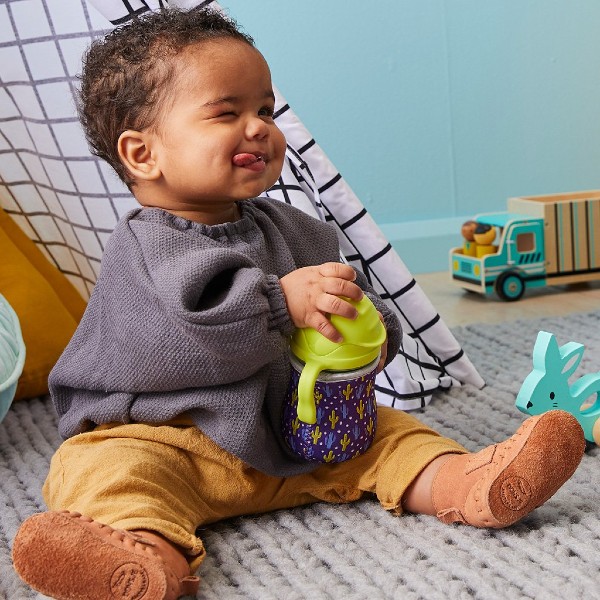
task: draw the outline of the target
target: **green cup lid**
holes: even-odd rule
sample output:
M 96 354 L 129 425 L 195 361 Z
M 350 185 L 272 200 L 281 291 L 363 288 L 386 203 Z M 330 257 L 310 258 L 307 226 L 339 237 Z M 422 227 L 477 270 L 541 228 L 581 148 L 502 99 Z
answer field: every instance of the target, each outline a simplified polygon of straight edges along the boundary
M 331 315 L 331 322 L 345 339 L 339 343 L 330 341 L 313 328 L 297 329 L 292 336 L 290 343 L 291 352 L 305 364 L 301 374 L 298 389 L 298 417 L 305 423 L 316 423 L 316 410 L 313 391 L 317 379 L 321 370 L 342 371 L 357 369 L 368 364 L 376 359 L 386 338 L 386 331 L 375 307 L 365 294 L 359 302 L 348 299 L 344 299 L 356 308 L 358 316 L 353 320 L 335 315 Z

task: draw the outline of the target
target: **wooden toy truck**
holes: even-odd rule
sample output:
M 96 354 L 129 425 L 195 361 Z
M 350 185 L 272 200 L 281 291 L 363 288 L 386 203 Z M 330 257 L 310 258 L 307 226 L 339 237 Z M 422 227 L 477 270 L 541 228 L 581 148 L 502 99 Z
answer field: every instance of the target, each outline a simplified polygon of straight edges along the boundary
M 488 295 L 495 293 L 504 300 L 511 301 L 519 300 L 527 288 L 531 288 L 596 280 L 600 280 L 600 190 L 510 198 L 507 204 L 508 212 L 481 214 L 474 219 L 476 225 L 482 230 L 493 228 L 495 233 L 494 245 L 478 247 L 476 242 L 466 241 L 462 247 L 452 248 L 450 252 L 450 268 L 453 281 L 465 289 Z

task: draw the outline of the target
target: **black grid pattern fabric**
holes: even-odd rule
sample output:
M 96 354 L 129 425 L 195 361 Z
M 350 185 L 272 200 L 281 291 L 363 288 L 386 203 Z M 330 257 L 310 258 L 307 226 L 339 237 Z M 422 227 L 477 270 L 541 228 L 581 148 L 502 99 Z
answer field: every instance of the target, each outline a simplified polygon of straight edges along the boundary
M 50 0 L 0 0 L 0 204 L 48 257 L 87 298 L 98 275 L 104 245 L 119 218 L 137 203 L 108 166 L 90 154 L 75 113 L 73 95 L 84 49 L 94 37 L 140 13 L 167 5 L 166 0 L 93 0 L 89 5 L 83 0 L 69 0 L 68 5 Z M 405 330 L 401 352 L 377 379 L 378 402 L 407 410 L 425 407 L 435 390 L 466 383 L 481 387 L 484 382 L 371 216 L 277 90 L 276 122 L 286 136 L 288 148 L 284 169 L 278 182 L 266 193 L 269 197 L 291 204 L 320 219 L 336 224 L 344 260 L 363 271 L 376 289 L 399 316 Z M 171 3 L 186 8 L 211 1 L 182 0 Z

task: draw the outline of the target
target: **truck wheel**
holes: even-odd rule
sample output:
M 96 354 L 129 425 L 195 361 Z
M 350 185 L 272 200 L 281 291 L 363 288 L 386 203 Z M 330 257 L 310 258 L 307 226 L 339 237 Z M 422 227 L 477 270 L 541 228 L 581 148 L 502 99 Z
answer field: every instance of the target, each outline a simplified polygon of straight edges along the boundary
M 509 271 L 501 274 L 496 281 L 495 286 L 495 290 L 500 298 L 506 301 L 517 301 L 523 296 L 525 289 L 525 283 L 522 277 L 518 273 Z

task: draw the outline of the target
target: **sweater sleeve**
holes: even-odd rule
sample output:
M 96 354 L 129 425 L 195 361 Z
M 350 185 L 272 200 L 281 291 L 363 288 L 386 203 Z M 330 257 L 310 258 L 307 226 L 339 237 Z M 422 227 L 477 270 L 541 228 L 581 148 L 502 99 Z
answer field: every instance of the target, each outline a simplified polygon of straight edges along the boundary
M 147 261 L 148 275 L 152 283 L 157 297 L 174 324 L 194 336 L 192 330 L 231 326 L 242 335 L 251 333 L 246 328 L 254 321 L 260 322 L 262 329 L 277 330 L 285 336 L 293 330 L 283 294 L 277 275 L 266 273 L 255 265 L 250 258 L 234 250 L 223 248 L 193 249 L 156 262 Z M 220 334 L 214 340 L 207 338 L 207 331 L 203 331 L 202 338 L 207 343 L 222 343 Z
M 280 355 L 293 328 L 278 277 L 259 268 L 248 255 L 230 248 L 208 244 L 206 248 L 196 244 L 189 248 L 182 244 L 177 245 L 178 250 L 170 254 L 167 249 L 155 243 L 152 247 L 159 248 L 160 255 L 142 248 L 143 258 L 152 289 L 150 296 L 155 298 L 165 323 L 164 343 L 172 346 L 172 352 L 192 356 L 202 367 L 203 377 L 193 377 L 194 386 L 221 385 L 241 380 L 255 373 Z

